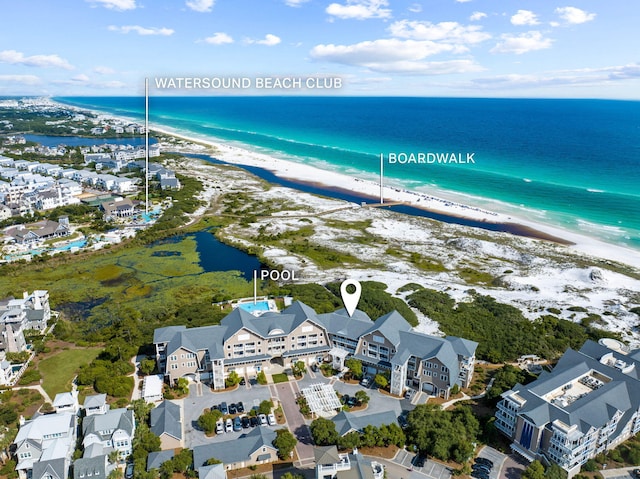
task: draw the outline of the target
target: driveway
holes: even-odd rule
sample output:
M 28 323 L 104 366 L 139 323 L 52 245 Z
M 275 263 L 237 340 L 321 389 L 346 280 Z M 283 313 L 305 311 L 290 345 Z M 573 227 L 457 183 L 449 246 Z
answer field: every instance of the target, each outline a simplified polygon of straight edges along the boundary
M 493 448 L 488 446 L 484 446 L 479 452 L 477 457 L 485 458 L 490 460 L 493 462 L 493 466 L 489 474 L 490 479 L 499 479 L 504 464 L 508 456 Z
M 520 479 L 524 470 L 525 470 L 528 464 L 519 456 L 513 454 L 508 456 L 507 456 L 502 466 L 499 477 L 501 479 Z
M 394 459 L 387 461 L 391 466 L 386 465 L 389 474 L 394 473 L 388 477 L 398 478 L 402 477 L 413 478 L 451 479 L 451 472 L 449 468 L 444 465 L 431 460 L 427 459 L 423 467 L 417 467 L 413 466 L 415 454 L 403 449 L 398 451 Z

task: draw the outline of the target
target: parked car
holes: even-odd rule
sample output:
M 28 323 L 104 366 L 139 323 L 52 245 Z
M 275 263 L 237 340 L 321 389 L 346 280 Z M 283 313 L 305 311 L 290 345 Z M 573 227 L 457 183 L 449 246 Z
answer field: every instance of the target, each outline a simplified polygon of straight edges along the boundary
M 477 457 L 476 459 L 475 457 L 475 462 L 480 464 L 484 464 L 488 465 L 492 467 L 494 465 L 492 461 L 486 458 L 482 457 Z
M 241 431 L 242 429 L 242 423 L 240 417 L 236 416 L 234 419 L 233 424 L 233 430 L 236 431 Z
M 273 426 L 277 424 L 277 422 L 274 414 L 273 413 L 269 413 L 267 417 L 268 425 Z
M 242 427 L 245 429 L 250 427 L 250 420 L 247 416 L 243 416 L 241 417 Z
M 261 426 L 266 425 L 268 424 L 267 420 L 267 416 L 264 414 L 259 414 L 258 419 L 259 417 L 260 424 Z
M 219 409 L 222 413 L 224 415 L 229 414 L 229 412 L 228 407 L 226 402 L 222 402 L 219 407 Z
M 422 455 L 416 455 L 414 458 L 413 465 L 416 467 L 424 467 L 426 458 Z
M 239 401 L 241 402 L 236 403 L 236 406 L 235 404 L 238 413 L 244 413 L 245 409 L 244 408 L 243 402 Z
M 240 380 L 239 385 L 244 386 L 246 385 L 246 380 L 243 376 Z
M 132 479 L 134 474 L 134 464 L 132 463 L 127 463 L 125 471 L 125 479 Z
M 223 434 L 224 432 L 224 424 L 222 420 L 219 420 L 216 424 L 216 434 Z
M 356 397 L 352 396 L 350 397 L 349 397 L 346 403 L 349 407 L 353 407 L 357 405 L 358 404 L 358 400 Z
M 406 398 L 404 399 L 410 400 L 413 396 L 415 392 L 416 391 L 412 389 L 408 389 L 405 393 L 404 397 Z
M 350 396 L 346 394 L 345 394 L 341 396 L 340 400 L 342 404 L 347 404 L 347 402 L 350 398 Z
M 211 408 L 211 411 L 219 410 L 219 405 L 214 404 Z
M 364 376 L 360 383 L 363 387 L 368 387 L 372 384 L 373 380 L 370 376 L 366 376 L 365 378 Z
M 484 464 L 480 464 L 476 463 L 472 465 L 472 470 L 475 471 L 483 471 L 487 473 L 489 473 L 491 469 L 491 466 Z
M 255 416 L 251 416 L 250 419 L 250 423 L 251 427 L 255 427 L 259 425 L 259 419 Z
M 313 363 L 311 366 L 311 368 L 313 372 L 317 372 L 318 371 L 318 367 L 317 363 Z
M 230 414 L 236 414 L 237 412 L 236 404 L 232 403 L 228 406 L 229 415 Z
M 225 426 L 225 432 L 229 433 L 233 431 L 233 423 L 231 419 L 229 418 L 227 418 Z
M 636 479 L 640 479 L 640 469 L 637 468 L 632 471 L 633 478 L 634 476 Z
M 489 479 L 489 473 L 485 471 L 474 470 L 473 472 L 472 470 L 471 476 L 477 479 Z

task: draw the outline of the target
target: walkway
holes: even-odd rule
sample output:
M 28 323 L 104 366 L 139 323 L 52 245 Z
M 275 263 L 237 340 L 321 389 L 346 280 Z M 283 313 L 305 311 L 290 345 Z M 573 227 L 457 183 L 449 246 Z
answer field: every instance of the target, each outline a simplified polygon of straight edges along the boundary
M 280 402 L 287 421 L 288 428 L 296 437 L 298 441 L 296 448 L 298 457 L 298 461 L 295 465 L 299 467 L 308 467 L 314 465 L 314 458 L 313 443 L 309 427 L 307 425 L 303 416 L 300 412 L 296 400 L 296 394 L 300 394 L 296 380 L 288 382 L 268 385 L 272 396 L 277 397 Z
M 43 397 L 45 401 L 52 405 L 53 405 L 53 401 L 42 387 L 41 385 L 34 385 L 30 386 L 21 386 L 12 388 L 12 390 L 27 389 L 32 389 L 38 391 Z

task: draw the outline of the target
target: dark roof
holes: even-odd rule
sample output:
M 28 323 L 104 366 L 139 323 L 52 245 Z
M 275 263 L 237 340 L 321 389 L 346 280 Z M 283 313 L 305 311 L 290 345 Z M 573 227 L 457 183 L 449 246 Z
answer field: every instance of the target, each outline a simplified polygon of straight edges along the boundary
M 173 449 L 168 450 L 153 452 L 149 453 L 147 457 L 147 471 L 150 471 L 152 469 L 157 469 L 165 462 L 172 459 L 175 453 Z
M 150 430 L 159 437 L 163 434 L 167 434 L 179 440 L 183 439 L 182 437 L 181 409 L 179 405 L 165 399 L 160 405 L 150 410 Z

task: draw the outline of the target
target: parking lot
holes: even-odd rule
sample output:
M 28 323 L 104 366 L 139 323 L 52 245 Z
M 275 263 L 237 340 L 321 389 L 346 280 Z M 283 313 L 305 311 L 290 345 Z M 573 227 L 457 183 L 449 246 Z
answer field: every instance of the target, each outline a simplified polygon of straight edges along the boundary
M 205 436 L 204 432 L 198 429 L 197 422 L 198 418 L 205 409 L 210 409 L 214 404 L 218 405 L 224 401 L 228 404 L 235 403 L 242 401 L 247 415 L 252 407 L 257 407 L 262 401 L 271 399 L 271 395 L 268 387 L 259 385 L 247 386 L 239 386 L 236 390 L 225 392 L 212 392 L 207 385 L 191 384 L 189 396 L 183 400 L 184 412 L 185 447 L 192 448 L 199 445 L 225 441 L 236 438 L 250 430 L 245 429 L 210 437 Z M 260 426 L 264 427 L 273 427 L 271 426 Z M 273 426 L 274 429 L 279 426 Z

